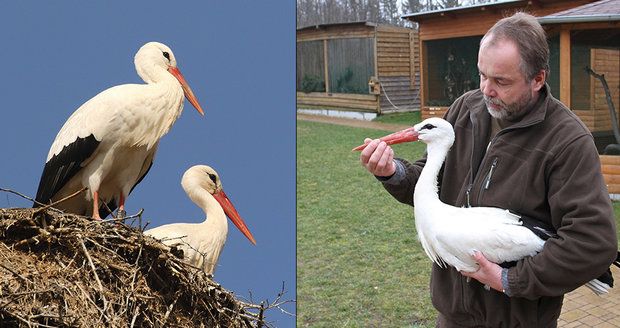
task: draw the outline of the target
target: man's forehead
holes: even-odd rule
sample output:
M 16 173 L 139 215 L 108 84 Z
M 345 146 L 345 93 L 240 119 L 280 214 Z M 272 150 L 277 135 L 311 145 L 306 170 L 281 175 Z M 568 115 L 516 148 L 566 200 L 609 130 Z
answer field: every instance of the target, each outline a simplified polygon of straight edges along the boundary
M 519 72 L 519 67 L 521 60 L 515 44 L 510 41 L 503 41 L 499 40 L 495 43 L 489 43 L 483 42 L 479 51 L 478 64 L 478 68 L 482 73 L 489 74 L 493 73 L 495 75 L 512 75 L 515 73 Z

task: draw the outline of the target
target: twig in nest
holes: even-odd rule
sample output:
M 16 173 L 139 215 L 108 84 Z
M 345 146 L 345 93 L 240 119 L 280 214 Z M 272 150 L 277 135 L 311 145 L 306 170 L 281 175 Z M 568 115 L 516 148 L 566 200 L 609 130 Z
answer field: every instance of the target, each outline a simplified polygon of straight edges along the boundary
M 0 188 L 0 191 L 11 193 L 12 193 L 37 204 L 43 206 L 47 205 L 42 203 L 41 203 L 32 198 L 25 195 L 21 193 L 14 191 L 10 189 L 2 188 Z
M 163 327 L 165 327 L 169 316 L 173 309 L 178 299 L 178 296 L 177 296 L 174 301 L 170 304 L 166 312 L 161 325 Z
M 9 267 L 5 265 L 0 263 L 0 266 L 7 270 L 17 277 L 22 281 L 26 283 L 31 283 L 32 285 L 32 281 L 23 276 Z
M 41 207 L 34 210 L 33 215 L 35 215 L 52 207 L 58 204 L 74 197 L 86 190 L 87 190 L 87 187 L 83 187 L 83 188 L 74 193 L 63 198 L 48 205 L 45 205 Z M 36 203 L 40 204 L 39 202 Z
M 107 302 L 104 293 L 103 287 L 101 282 L 96 271 L 96 269 L 92 260 L 92 259 L 89 254 L 82 239 L 81 235 L 76 236 L 78 237 L 82 250 L 87 259 L 96 281 L 98 285 L 102 300 L 103 300 L 104 306 L 102 311 L 102 315 L 107 309 Z

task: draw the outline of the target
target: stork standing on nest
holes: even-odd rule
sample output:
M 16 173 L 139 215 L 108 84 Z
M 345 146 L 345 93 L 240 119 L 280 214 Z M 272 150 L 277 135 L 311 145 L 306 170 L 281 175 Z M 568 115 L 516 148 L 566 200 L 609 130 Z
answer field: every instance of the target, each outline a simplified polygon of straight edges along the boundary
M 137 73 L 147 84 L 128 84 L 112 87 L 100 93 L 82 105 L 72 114 L 58 133 L 49 151 L 37 191 L 34 207 L 55 202 L 86 188 L 87 191 L 54 205 L 61 210 L 100 219 L 118 208 L 118 216 L 123 216 L 126 197 L 148 172 L 152 164 L 160 138 L 168 132 L 182 112 L 184 95 L 202 116 L 204 113 L 197 99 L 178 68 L 176 59 L 169 46 L 156 42 L 150 42 L 139 48 L 134 60 Z
M 144 233 L 160 240 L 168 246 L 175 246 L 183 251 L 185 260 L 191 264 L 202 269 L 209 274 L 213 274 L 216 265 L 227 238 L 228 228 L 226 217 L 227 215 L 238 229 L 249 239 L 252 244 L 257 243 L 241 217 L 223 190 L 221 181 L 216 171 L 207 165 L 196 165 L 187 170 L 183 175 L 181 184 L 190 199 L 206 213 L 206 220 L 201 223 L 179 223 L 169 224 L 147 230 Z
M 443 163 L 454 141 L 455 136 L 451 123 L 439 118 L 430 118 L 410 128 L 380 138 L 389 145 L 420 140 L 427 144 L 427 160 L 415 186 L 413 198 L 414 206 L 415 224 L 419 239 L 428 257 L 441 267 L 451 266 L 462 272 L 473 273 L 479 269 L 479 265 L 474 256 L 476 252 L 481 252 L 487 260 L 496 263 L 517 261 L 527 256 L 534 256 L 542 250 L 546 239 L 552 237 L 556 234 L 538 222 L 503 209 L 492 207 L 456 207 L 444 203 L 439 199 L 437 181 Z M 604 275 L 585 284 L 598 295 L 606 293 L 613 285 L 613 279 L 609 270 Z M 620 251 L 614 264 L 620 268 Z M 354 150 L 363 150 L 367 144 L 354 148 Z

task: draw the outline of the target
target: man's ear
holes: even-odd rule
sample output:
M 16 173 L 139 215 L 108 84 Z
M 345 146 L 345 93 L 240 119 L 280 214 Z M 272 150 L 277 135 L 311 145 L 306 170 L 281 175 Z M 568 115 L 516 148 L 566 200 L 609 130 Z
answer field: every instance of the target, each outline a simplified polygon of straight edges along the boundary
M 538 91 L 545 85 L 547 73 L 545 70 L 540 70 L 534 77 L 534 78 L 531 83 L 534 91 Z

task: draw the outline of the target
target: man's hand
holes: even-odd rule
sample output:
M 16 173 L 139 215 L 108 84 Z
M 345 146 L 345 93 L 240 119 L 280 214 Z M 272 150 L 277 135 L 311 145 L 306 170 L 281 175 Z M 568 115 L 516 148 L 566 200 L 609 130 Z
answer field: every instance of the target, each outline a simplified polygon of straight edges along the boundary
M 473 278 L 477 280 L 481 283 L 487 285 L 492 288 L 498 291 L 503 292 L 503 288 L 501 280 L 501 274 L 502 268 L 498 264 L 488 261 L 480 251 L 476 251 L 472 257 L 474 258 L 479 265 L 479 269 L 477 271 L 469 273 L 465 272 L 461 272 L 462 275 L 468 277 Z
M 396 167 L 393 160 L 394 156 L 393 149 L 384 142 L 377 139 L 374 140 L 367 138 L 363 142 L 368 145 L 361 153 L 360 157 L 361 163 L 369 172 L 377 176 L 388 177 L 395 173 Z

